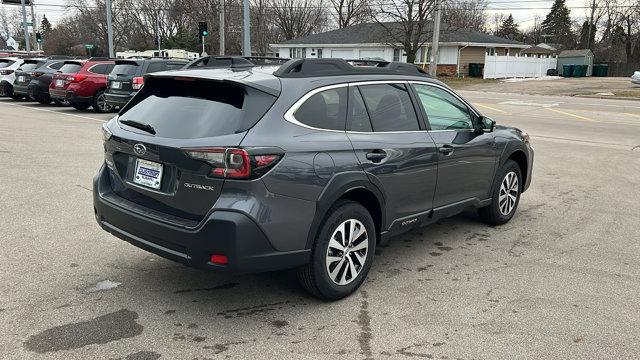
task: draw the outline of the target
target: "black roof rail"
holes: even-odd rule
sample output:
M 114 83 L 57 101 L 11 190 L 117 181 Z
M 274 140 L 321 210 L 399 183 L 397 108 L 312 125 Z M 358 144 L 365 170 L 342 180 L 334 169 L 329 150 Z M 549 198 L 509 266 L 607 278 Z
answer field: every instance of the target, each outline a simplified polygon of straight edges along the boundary
M 185 69 L 202 68 L 247 68 L 254 67 L 255 64 L 246 58 L 239 56 L 206 56 L 192 61 L 184 67 Z
M 279 64 L 283 64 L 292 59 L 287 58 L 275 57 L 261 56 L 243 56 L 243 58 L 251 62 L 256 65 L 266 65 Z
M 87 60 L 90 61 L 105 61 L 114 60 L 108 57 L 91 57 Z
M 272 74 L 276 76 L 287 78 L 298 78 L 322 76 L 357 75 L 368 75 L 373 74 L 384 75 L 388 75 L 392 74 L 397 75 L 420 76 L 430 77 L 423 69 L 422 69 L 413 64 L 398 62 L 390 62 L 376 61 L 377 67 L 360 67 L 351 65 L 345 59 L 329 58 L 325 59 L 296 59 L 288 61 Z M 361 60 L 365 62 L 370 60 Z

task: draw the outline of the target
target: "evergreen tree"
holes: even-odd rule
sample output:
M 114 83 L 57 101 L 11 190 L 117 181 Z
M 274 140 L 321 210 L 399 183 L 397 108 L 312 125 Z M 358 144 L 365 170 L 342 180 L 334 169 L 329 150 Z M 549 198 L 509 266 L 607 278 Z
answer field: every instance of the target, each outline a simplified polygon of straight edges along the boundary
M 582 26 L 580 35 L 579 46 L 582 49 L 590 48 L 593 49 L 595 41 L 595 35 L 597 31 L 595 24 L 591 24 L 591 32 L 589 32 L 589 21 L 585 21 Z
M 46 34 L 52 30 L 52 26 L 48 19 L 47 18 L 45 14 L 42 19 L 40 28 L 41 32 Z
M 571 29 L 571 24 L 570 11 L 566 5 L 565 0 L 555 0 L 553 5 L 549 13 L 546 17 L 542 24 L 543 34 L 548 36 L 549 42 L 561 44 L 566 48 L 572 49 L 575 45 L 575 40 L 574 35 Z
M 518 26 L 515 22 L 511 13 L 503 22 L 496 33 L 497 36 L 508 39 L 513 40 L 522 41 L 522 34 L 518 28 Z

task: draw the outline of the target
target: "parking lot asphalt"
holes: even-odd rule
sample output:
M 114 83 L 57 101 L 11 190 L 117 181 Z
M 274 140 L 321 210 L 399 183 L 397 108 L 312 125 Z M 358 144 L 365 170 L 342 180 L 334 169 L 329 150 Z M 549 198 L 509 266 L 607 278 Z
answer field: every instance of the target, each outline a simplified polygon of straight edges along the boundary
M 471 211 L 395 238 L 387 247 L 379 248 L 369 278 L 356 294 L 335 303 L 316 301 L 299 288 L 290 272 L 234 276 L 189 269 L 138 249 L 100 230 L 92 213 L 92 178 L 102 161 L 101 122 L 112 116 L 0 99 L 0 269 L 0 359 L 327 359 L 632 359 L 640 355 L 640 102 L 472 92 L 461 92 L 484 113 L 502 124 L 517 126 L 530 133 L 536 152 L 532 187 L 523 196 L 517 213 L 509 224 L 488 228 Z

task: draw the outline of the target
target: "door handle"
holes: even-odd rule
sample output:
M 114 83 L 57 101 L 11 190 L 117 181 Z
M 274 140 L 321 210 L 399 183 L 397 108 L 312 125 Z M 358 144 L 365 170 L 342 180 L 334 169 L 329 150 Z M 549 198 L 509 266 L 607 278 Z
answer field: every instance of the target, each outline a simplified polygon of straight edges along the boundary
M 379 162 L 386 158 L 387 157 L 387 153 L 385 151 L 381 150 L 374 150 L 366 154 L 367 161 L 368 160 L 369 160 L 373 162 Z
M 443 145 L 443 146 L 439 148 L 439 152 L 445 155 L 451 155 L 454 151 L 454 147 L 450 145 Z

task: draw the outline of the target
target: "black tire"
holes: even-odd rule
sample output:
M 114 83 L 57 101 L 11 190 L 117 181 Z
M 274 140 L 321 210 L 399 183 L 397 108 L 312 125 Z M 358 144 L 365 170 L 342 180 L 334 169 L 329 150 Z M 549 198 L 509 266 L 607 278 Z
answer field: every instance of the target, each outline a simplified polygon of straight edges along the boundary
M 23 95 L 19 95 L 14 93 L 14 95 L 13 93 L 10 97 L 15 100 L 19 100 L 23 98 L 24 97 Z
M 86 110 L 90 107 L 90 104 L 82 103 L 76 103 L 72 102 L 71 105 L 74 109 L 83 111 Z
M 365 279 L 372 265 L 376 243 L 376 232 L 373 220 L 368 210 L 358 203 L 342 199 L 332 206 L 322 224 L 312 247 L 312 253 L 310 263 L 298 269 L 298 278 L 303 288 L 316 297 L 326 300 L 336 300 L 346 297 L 358 289 Z M 332 279 L 327 268 L 327 256 L 331 237 L 341 224 L 352 219 L 359 221 L 366 230 L 367 240 L 363 239 L 359 242 L 367 241 L 366 256 L 360 252 L 360 256 L 364 256 L 364 264 L 360 264 L 359 271 L 356 276 L 352 276 L 349 283 L 341 286 Z M 332 264 L 334 270 L 339 266 L 344 266 L 343 271 L 338 270 L 337 274 L 345 273 L 351 274 L 351 270 L 347 273 L 348 263 L 337 262 Z M 353 263 L 358 263 L 348 251 L 346 257 L 351 257 Z
M 106 91 L 102 90 L 93 95 L 92 105 L 93 109 L 96 113 L 107 113 L 112 112 L 114 111 L 114 107 L 110 105 L 106 102 L 105 96 L 105 92 Z
M 50 104 L 52 100 L 49 98 L 41 98 L 37 99 L 37 102 L 43 105 L 48 105 Z
M 66 107 L 70 106 L 70 104 L 68 100 L 58 99 L 54 99 L 53 101 L 56 106 L 62 107 Z
M 507 223 L 514 215 L 517 209 L 522 191 L 523 181 L 521 171 L 518 165 L 513 160 L 507 160 L 503 166 L 498 171 L 496 175 L 492 189 L 492 199 L 491 204 L 478 210 L 479 215 L 484 222 L 491 225 L 499 225 Z M 505 214 L 501 209 L 500 195 L 501 193 L 501 187 L 507 175 L 515 172 L 517 179 L 517 192 L 515 201 L 513 204 L 511 209 Z M 506 210 L 508 208 L 502 208 Z

